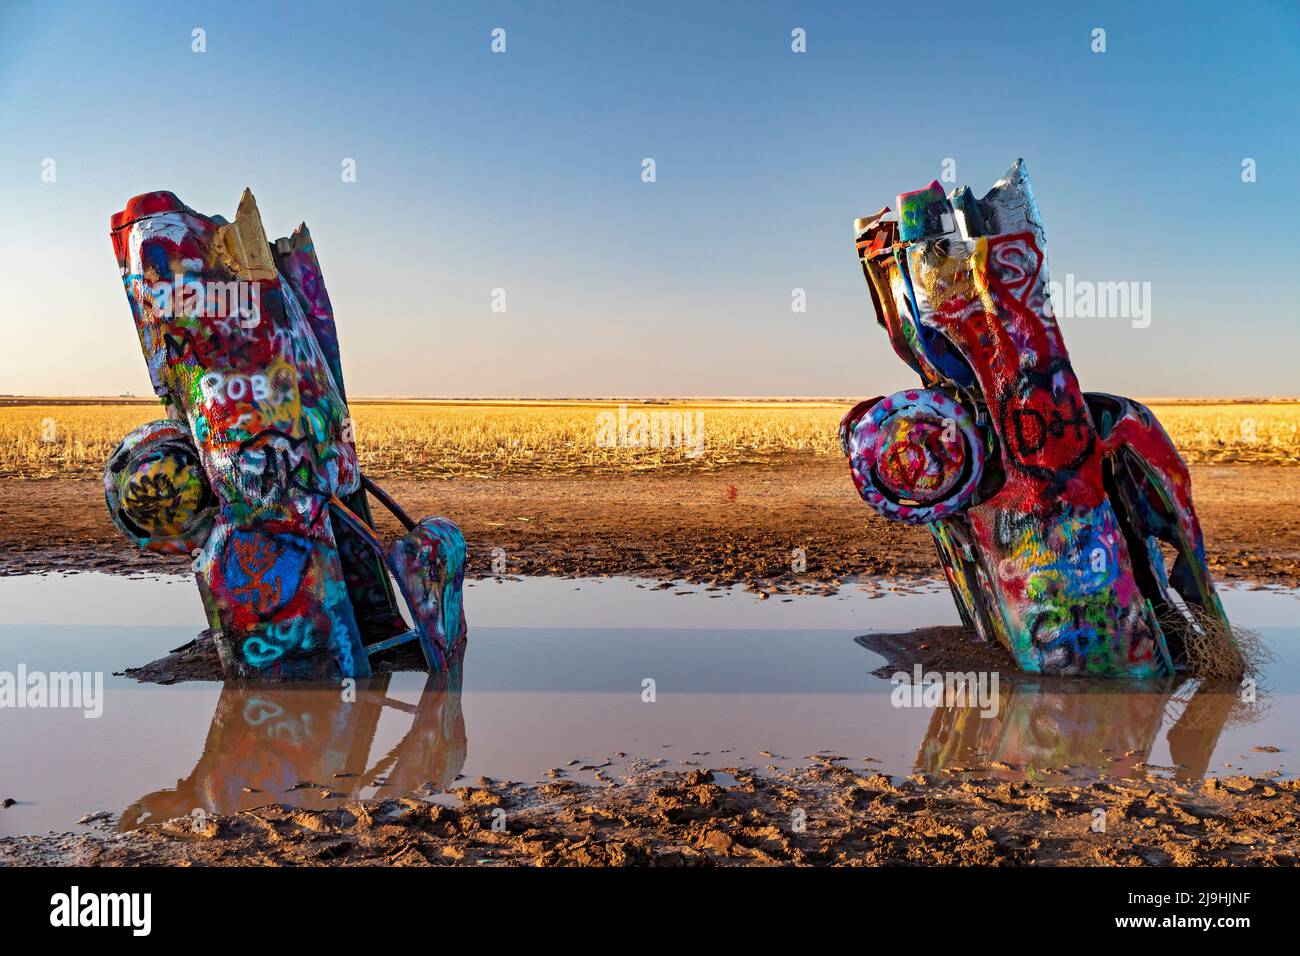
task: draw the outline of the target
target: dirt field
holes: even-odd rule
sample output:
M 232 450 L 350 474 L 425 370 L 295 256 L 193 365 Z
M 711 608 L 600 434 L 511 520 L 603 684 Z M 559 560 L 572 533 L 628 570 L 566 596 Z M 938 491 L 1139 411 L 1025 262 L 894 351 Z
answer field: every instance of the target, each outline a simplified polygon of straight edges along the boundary
M 389 480 L 382 484 L 413 516 L 447 515 L 462 525 L 470 545 L 472 575 L 490 575 L 493 548 L 505 549 L 508 574 L 627 575 L 776 587 L 830 588 L 849 575 L 938 575 L 938 566 L 927 531 L 881 520 L 858 498 L 842 460 L 805 455 L 705 472 L 656 472 L 580 477 Z M 106 571 L 185 570 L 185 561 L 140 553 L 116 531 L 105 512 L 101 484 L 93 479 L 9 479 L 0 479 L 0 575 L 81 568 Z M 1192 465 L 1194 498 L 1202 521 L 1211 568 L 1218 579 L 1300 585 L 1300 514 L 1292 505 L 1300 499 L 1300 468 L 1281 465 Z M 797 576 L 790 572 L 791 551 L 805 549 L 808 569 Z M 385 520 L 380 532 L 393 537 L 401 530 L 395 521 Z

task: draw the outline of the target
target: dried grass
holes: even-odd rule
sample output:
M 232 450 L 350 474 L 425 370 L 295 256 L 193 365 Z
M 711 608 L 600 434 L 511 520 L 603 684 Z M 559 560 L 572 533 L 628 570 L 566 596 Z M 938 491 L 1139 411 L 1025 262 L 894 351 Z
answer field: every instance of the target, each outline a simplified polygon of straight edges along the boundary
M 830 402 L 629 403 L 629 411 L 704 414 L 704 452 L 696 457 L 686 448 L 610 448 L 597 445 L 597 416 L 619 406 L 608 402 L 538 402 L 354 403 L 352 408 L 363 467 L 376 478 L 426 478 L 574 475 L 663 470 L 713 470 L 735 464 L 761 462 L 787 455 L 840 457 L 836 426 L 848 406 Z M 161 407 L 152 403 L 107 405 L 88 400 L 85 404 L 23 404 L 0 407 L 0 477 L 97 477 L 120 438 L 137 425 L 163 416 Z M 1300 464 L 1300 403 L 1151 404 L 1185 458 L 1192 463 L 1245 462 Z

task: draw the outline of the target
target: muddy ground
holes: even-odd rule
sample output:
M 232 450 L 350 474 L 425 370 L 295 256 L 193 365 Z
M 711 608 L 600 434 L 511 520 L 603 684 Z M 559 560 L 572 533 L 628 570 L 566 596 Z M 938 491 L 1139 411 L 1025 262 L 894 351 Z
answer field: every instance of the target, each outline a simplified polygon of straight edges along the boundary
M 881 520 L 857 497 L 843 461 L 806 457 L 705 473 L 637 474 L 601 478 L 471 479 L 384 482 L 385 487 L 413 516 L 446 515 L 460 523 L 469 540 L 471 575 L 490 575 L 493 548 L 505 549 L 508 574 L 629 575 L 698 582 L 827 587 L 850 575 L 936 575 L 939 570 L 927 530 Z M 1300 468 L 1251 464 L 1193 466 L 1194 499 L 1203 524 L 1211 567 L 1217 579 L 1300 585 L 1300 509 Z M 0 480 L 0 575 L 70 568 L 110 571 L 185 570 L 185 560 L 140 553 L 117 532 L 106 515 L 100 483 L 85 479 Z M 794 548 L 806 551 L 807 570 L 796 576 L 789 570 Z M 400 526 L 385 515 L 380 528 L 385 537 L 397 536 Z
M 829 754 L 798 770 L 771 773 L 728 767 L 729 780 L 703 767 L 685 772 L 644 769 L 594 787 L 564 780 L 528 785 L 487 780 L 455 790 L 455 807 L 411 798 L 372 801 L 319 812 L 272 805 L 203 821 L 201 830 L 190 817 L 132 833 L 113 833 L 107 820 L 102 833 L 0 840 L 0 865 L 339 865 L 727 866 L 742 865 L 1294 865 L 1300 861 L 1300 781 L 1242 777 L 1188 783 L 1159 778 L 1103 781 L 1075 786 L 1035 786 L 1003 780 L 901 778 L 850 770 Z M 1095 824 L 1104 810 L 1104 833 Z
M 854 770 L 823 753 L 796 769 L 705 766 L 679 773 L 645 761 L 593 786 L 563 777 L 539 784 L 482 780 L 454 791 L 454 802 L 387 798 L 318 812 L 275 805 L 210 819 L 198 833 L 189 818 L 128 833 L 114 832 L 112 819 L 100 821 L 98 831 L 0 839 L 0 864 L 349 865 L 1120 865 L 1295 864 L 1300 861 L 1300 782 L 1267 775 L 1186 782 L 1160 776 L 1047 785 L 949 775 L 901 779 Z M 830 590 L 850 575 L 934 576 L 938 570 L 927 532 L 877 519 L 857 497 L 839 460 L 794 459 L 706 474 L 642 474 L 616 478 L 389 482 L 384 485 L 413 515 L 452 515 L 468 533 L 474 575 L 488 576 L 493 547 L 506 549 L 510 574 L 635 575 L 670 580 L 747 584 L 753 588 Z M 185 570 L 185 561 L 140 554 L 122 539 L 107 519 L 97 481 L 0 480 L 0 575 L 86 568 L 114 572 Z M 1300 586 L 1300 514 L 1289 506 L 1300 498 L 1300 469 L 1254 465 L 1193 467 L 1195 496 L 1216 578 Z M 960 665 L 970 646 L 955 627 L 908 634 L 909 647 L 880 646 L 892 665 L 914 659 L 926 667 Z M 133 677 L 167 681 L 211 677 L 211 650 L 200 641 Z M 790 552 L 806 549 L 807 571 L 791 575 Z M 1105 809 L 1105 833 L 1092 829 L 1096 808 Z M 492 828 L 497 809 L 505 811 L 505 831 Z M 385 521 L 380 531 L 396 536 L 397 522 Z

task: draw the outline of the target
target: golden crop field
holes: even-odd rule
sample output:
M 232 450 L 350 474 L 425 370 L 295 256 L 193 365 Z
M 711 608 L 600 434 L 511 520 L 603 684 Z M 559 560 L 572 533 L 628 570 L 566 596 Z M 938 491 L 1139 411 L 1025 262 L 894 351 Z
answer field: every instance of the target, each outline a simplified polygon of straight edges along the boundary
M 363 467 L 375 477 L 483 477 L 625 472 L 670 468 L 712 470 L 736 463 L 763 461 L 785 455 L 839 456 L 837 425 L 848 404 L 808 402 L 629 403 L 622 418 L 617 403 L 555 402 L 356 402 L 351 406 Z M 138 425 L 162 416 L 156 403 L 79 404 L 59 403 L 0 405 L 0 477 L 96 477 L 121 437 Z M 1150 405 L 1189 462 L 1251 462 L 1300 463 L 1300 403 L 1178 403 Z

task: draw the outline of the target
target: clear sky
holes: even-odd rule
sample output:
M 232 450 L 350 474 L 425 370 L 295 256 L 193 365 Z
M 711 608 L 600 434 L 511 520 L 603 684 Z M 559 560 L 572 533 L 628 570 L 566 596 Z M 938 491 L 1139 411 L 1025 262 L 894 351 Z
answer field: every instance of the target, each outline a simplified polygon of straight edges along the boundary
M 137 192 L 169 188 L 198 211 L 232 217 L 243 186 L 252 186 L 272 238 L 308 221 L 339 322 L 350 395 L 871 395 L 914 384 L 875 324 L 852 244 L 852 220 L 941 175 L 945 158 L 955 160 L 957 180 L 982 194 L 1017 156 L 1025 157 L 1046 223 L 1052 276 L 1090 282 L 1150 282 L 1150 326 L 1103 318 L 1064 318 L 1065 337 L 1085 389 L 1140 395 L 1300 394 L 1296 232 L 1300 211 L 1300 3 L 1278 2 L 861 4 L 855 3 L 323 3 L 0 2 L 0 393 L 147 394 L 150 387 L 107 236 L 109 217 Z M 792 29 L 805 29 L 807 53 L 791 52 Z M 805 289 L 807 312 L 791 312 L 792 289 Z M 490 32 L 506 30 L 506 53 L 492 53 Z M 191 52 L 193 28 L 206 30 L 206 53 Z M 495 288 L 506 289 L 506 313 L 490 310 Z M 1242 159 L 1255 159 L 1256 182 L 1242 182 Z M 1106 52 L 1092 52 L 1094 27 L 1106 30 Z M 655 159 L 656 182 L 641 181 L 645 157 Z M 356 160 L 356 182 L 342 182 L 342 162 Z M 55 159 L 55 182 L 42 182 L 43 160 Z

